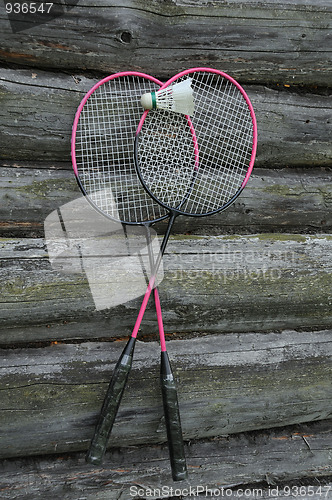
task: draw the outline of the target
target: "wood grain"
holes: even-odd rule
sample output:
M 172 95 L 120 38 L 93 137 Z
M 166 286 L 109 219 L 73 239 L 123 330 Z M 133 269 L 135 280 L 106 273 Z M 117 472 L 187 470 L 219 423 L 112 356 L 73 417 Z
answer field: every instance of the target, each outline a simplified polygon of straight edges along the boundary
M 45 161 L 51 166 L 57 163 L 70 161 L 70 142 L 72 125 L 77 107 L 84 95 L 98 80 L 75 75 L 70 75 L 42 71 L 16 70 L 2 69 L 0 79 L 0 118 L 3 125 L 3 140 L 0 147 L 0 151 L 3 161 Z M 246 86 L 245 88 L 254 107 L 258 124 L 258 148 L 256 167 L 315 166 L 332 166 L 331 131 L 331 96 L 304 92 L 299 94 L 287 88 L 275 89 L 258 86 Z
M 93 225 L 94 235 L 68 236 L 68 219 L 60 221 L 67 205 L 81 195 L 73 178 L 70 159 L 70 135 L 75 111 L 84 94 L 101 78 L 116 71 L 139 70 L 165 80 L 187 67 L 208 66 L 227 72 L 243 85 L 253 103 L 258 123 L 258 153 L 254 173 L 245 191 L 228 212 L 204 219 L 178 218 L 164 261 L 164 279 L 159 286 L 170 355 L 176 373 L 190 475 L 187 486 L 265 486 L 261 498 L 271 498 L 269 486 L 304 483 L 331 485 L 331 419 L 331 366 L 332 344 L 331 319 L 331 168 L 332 164 L 331 103 L 331 0 L 286 0 L 274 2 L 230 0 L 214 2 L 186 0 L 162 1 L 126 0 L 104 1 L 77 0 L 54 4 L 59 15 L 39 25 L 26 15 L 21 31 L 12 26 L 3 8 L 0 12 L 0 119 L 2 125 L 0 147 L 0 277 L 0 498 L 72 500 L 128 500 L 131 485 L 138 485 L 143 493 L 129 498 L 161 498 L 157 491 L 153 496 L 148 489 L 171 483 L 159 381 L 159 348 L 156 339 L 156 319 L 153 304 L 149 305 L 140 331 L 133 369 L 103 467 L 96 469 L 84 463 L 84 457 L 113 368 L 134 323 L 142 297 L 131 297 L 134 263 L 121 268 L 127 247 L 121 235 L 109 242 L 102 222 Z M 92 274 L 91 255 L 85 252 L 102 226 L 98 239 L 98 280 Z M 50 216 L 61 239 L 50 249 Z M 162 236 L 165 226 L 164 222 L 156 228 Z M 112 259 L 103 251 L 110 244 Z
M 0 461 L 0 490 L 3 499 L 12 500 L 14 496 L 24 500 L 43 500 L 49 495 L 55 500 L 123 500 L 145 498 L 161 499 L 160 488 L 165 487 L 164 493 L 173 491 L 172 498 L 181 498 L 175 494 L 175 489 L 188 490 L 191 486 L 195 498 L 218 500 L 227 494 L 227 498 L 238 498 L 245 489 L 260 498 L 277 498 L 288 498 L 291 492 L 308 492 L 313 499 L 326 498 L 331 490 L 331 484 L 327 476 L 332 472 L 329 456 L 331 449 L 331 421 L 323 421 L 272 430 L 268 433 L 263 431 L 189 442 L 184 444 L 189 468 L 189 478 L 187 482 L 176 484 L 171 482 L 166 445 L 120 447 L 107 453 L 102 467 L 95 468 L 85 463 L 83 453 L 59 454 L 53 456 L 6 460 Z M 304 489 L 296 491 L 301 485 L 305 485 Z
M 166 79 L 186 67 L 207 66 L 216 67 L 230 74 L 242 82 L 265 83 L 277 82 L 325 86 L 331 86 L 331 54 L 330 31 L 331 3 L 327 0 L 285 0 L 279 3 L 232 0 L 217 2 L 178 0 L 170 2 L 147 2 L 140 0 L 113 1 L 100 3 L 87 0 L 67 8 L 55 3 L 62 16 L 45 24 L 26 24 L 27 30 L 13 33 L 6 14 L 2 10 L 0 21 L 1 44 L 0 58 L 1 62 L 47 68 L 74 70 L 87 69 L 110 73 L 127 69 L 137 69 Z
M 203 336 L 187 341 L 168 341 L 168 349 L 177 381 L 184 436 L 185 441 L 326 419 L 331 417 L 331 365 L 332 345 L 331 330 L 315 332 L 303 332 L 287 331 L 262 335 L 253 333 Z M 113 368 L 126 341 L 110 343 L 55 344 L 42 348 L 1 350 L 0 378 L 1 396 L 0 416 L 2 432 L 0 453 L 2 458 L 86 450 Z M 159 347 L 157 342 L 137 342 L 132 370 L 113 431 L 110 447 L 166 443 L 166 437 L 159 383 Z
M 281 169 L 255 168 L 248 185 L 234 205 L 226 211 L 211 217 L 198 218 L 180 217 L 174 227 L 174 233 L 179 234 L 206 235 L 218 235 L 226 233 L 295 232 L 311 233 L 328 232 L 332 230 L 332 214 L 331 207 L 332 177 L 329 168 L 316 168 L 311 169 L 287 168 Z M 10 167 L 1 168 L 0 187 L 0 234 L 5 237 L 44 237 L 44 220 L 54 211 L 82 196 L 74 177 L 70 163 L 52 168 L 45 164 L 37 162 L 30 164 L 13 162 Z M 153 226 L 161 234 L 165 232 L 166 222 Z
M 258 235 L 194 236 L 174 235 L 171 239 L 163 262 L 164 278 L 159 287 L 164 314 L 165 327 L 168 334 L 189 334 L 193 332 L 225 332 L 264 331 L 287 328 L 306 329 L 330 328 L 331 320 L 331 235 L 257 234 Z M 105 254 L 100 253 L 102 239 L 88 241 L 87 252 L 78 252 L 75 239 L 62 253 L 53 255 L 53 269 L 43 239 L 2 239 L 1 244 L 1 284 L 0 297 L 1 323 L 0 338 L 2 344 L 26 341 L 120 337 L 131 333 L 145 287 L 142 270 L 139 266 L 135 267 L 135 276 L 141 277 L 142 288 L 128 301 L 135 282 L 128 276 L 134 269 L 129 259 L 124 266 L 118 258 L 109 253 L 108 249 L 113 248 L 115 239 L 104 238 Z M 141 326 L 146 334 L 156 333 L 155 308 L 150 304 Z M 65 244 L 60 234 L 60 249 Z M 81 248 L 84 249 L 85 239 L 81 239 Z M 96 274 L 91 273 L 96 265 Z

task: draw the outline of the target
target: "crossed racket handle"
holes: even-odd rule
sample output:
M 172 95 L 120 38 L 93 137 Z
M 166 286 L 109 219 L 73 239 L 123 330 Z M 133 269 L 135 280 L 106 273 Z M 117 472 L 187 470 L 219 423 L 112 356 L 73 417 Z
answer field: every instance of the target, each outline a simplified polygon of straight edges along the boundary
M 149 251 L 150 265 L 152 272 L 133 331 L 115 367 L 102 407 L 92 440 L 86 456 L 86 461 L 97 465 L 101 464 L 125 388 L 132 365 L 134 350 L 137 336 L 152 290 L 154 290 L 154 298 L 157 316 L 161 348 L 161 358 L 160 379 L 169 450 L 173 481 L 180 481 L 187 478 L 187 471 L 182 432 L 176 385 L 166 347 L 159 293 L 157 287 L 154 287 L 156 277 L 175 217 L 174 215 L 170 220 L 156 261 L 154 264 L 150 244 L 147 245 Z

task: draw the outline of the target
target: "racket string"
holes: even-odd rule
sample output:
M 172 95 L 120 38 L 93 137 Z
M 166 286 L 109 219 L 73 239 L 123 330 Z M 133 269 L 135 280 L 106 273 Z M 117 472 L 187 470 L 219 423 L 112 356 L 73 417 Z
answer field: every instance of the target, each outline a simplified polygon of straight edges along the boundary
M 136 223 L 158 220 L 165 217 L 167 212 L 151 199 L 142 186 L 137 177 L 134 161 L 133 149 L 134 139 L 138 123 L 142 114 L 140 99 L 142 94 L 158 89 L 158 85 L 147 79 L 133 75 L 119 77 L 104 83 L 97 88 L 89 97 L 82 108 L 76 130 L 76 160 L 79 179 L 85 191 L 95 205 L 109 216 L 123 222 Z
M 192 163 L 195 159 L 192 135 L 187 125 L 186 117 L 179 115 L 173 123 L 174 114 L 167 111 L 157 111 L 155 112 L 149 112 L 148 127 L 144 130 L 145 138 L 144 140 L 145 146 L 141 153 L 141 164 L 148 166 L 144 170 L 144 177 L 153 190 L 162 193 L 162 197 L 167 196 L 171 201 L 172 206 L 178 206 L 185 196 L 188 189 L 188 183 L 192 178 Z M 186 135 L 182 137 L 182 141 L 178 141 L 178 128 L 180 122 L 185 127 Z M 167 124 L 168 125 L 159 129 L 160 117 L 159 113 L 163 113 Z M 149 141 L 152 133 L 153 140 Z M 177 189 L 172 189 L 173 185 Z
M 198 72 L 191 74 L 195 106 L 195 110 L 192 120 L 195 138 L 190 130 L 187 118 L 171 113 L 155 116 L 150 111 L 143 125 L 138 146 L 139 158 L 139 167 L 143 181 L 153 196 L 167 207 L 174 208 L 181 206 L 181 212 L 193 215 L 203 215 L 218 210 L 234 197 L 241 187 L 249 166 L 253 145 L 253 122 L 249 107 L 238 87 L 228 79 L 213 73 Z M 199 158 L 197 167 L 197 159 L 193 153 L 193 144 L 197 140 Z M 162 141 L 157 137 L 164 129 Z

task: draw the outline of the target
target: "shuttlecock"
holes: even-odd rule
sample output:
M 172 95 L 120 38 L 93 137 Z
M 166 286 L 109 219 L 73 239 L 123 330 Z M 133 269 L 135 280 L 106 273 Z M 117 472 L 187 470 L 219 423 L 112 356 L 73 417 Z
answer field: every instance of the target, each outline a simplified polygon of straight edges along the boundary
M 164 109 L 187 115 L 193 115 L 194 109 L 193 91 L 191 85 L 193 79 L 189 78 L 177 83 L 169 86 L 161 90 L 144 94 L 141 98 L 141 103 L 144 109 Z

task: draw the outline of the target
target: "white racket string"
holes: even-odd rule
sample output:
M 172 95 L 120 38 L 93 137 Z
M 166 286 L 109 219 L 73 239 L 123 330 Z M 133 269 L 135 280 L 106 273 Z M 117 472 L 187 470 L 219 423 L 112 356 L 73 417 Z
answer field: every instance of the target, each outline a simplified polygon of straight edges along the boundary
M 165 206 L 173 209 L 179 207 L 180 212 L 192 215 L 204 215 L 218 210 L 225 205 L 238 193 L 246 176 L 253 151 L 254 132 L 253 119 L 247 102 L 238 87 L 231 81 L 219 74 L 197 71 L 181 77 L 179 81 L 191 77 L 195 108 L 194 114 L 191 119 L 194 136 L 187 118 L 175 113 L 159 111 L 157 116 L 149 112 L 142 126 L 137 145 L 138 167 L 143 183 L 154 198 Z M 193 154 L 193 142 L 197 144 L 198 153 Z
M 142 93 L 156 90 L 160 87 L 154 82 L 139 76 L 128 75 L 118 77 L 107 81 L 96 88 L 87 99 L 81 110 L 76 130 L 75 147 L 75 156 L 77 168 L 78 178 L 85 192 L 98 209 L 112 218 L 127 223 L 153 222 L 162 218 L 166 215 L 166 211 L 153 201 L 141 185 L 135 169 L 133 153 L 133 146 L 136 129 L 142 114 L 140 100 Z
M 188 188 L 192 182 L 193 174 L 193 168 L 195 165 L 195 147 L 193 135 L 188 123 L 188 119 L 183 115 L 174 113 L 164 110 L 150 111 L 147 116 L 140 134 L 139 147 L 139 160 L 145 185 L 149 188 L 156 197 L 161 200 L 167 199 L 168 206 L 176 207 L 181 203 L 188 193 Z M 178 134 L 181 129 L 181 136 Z

